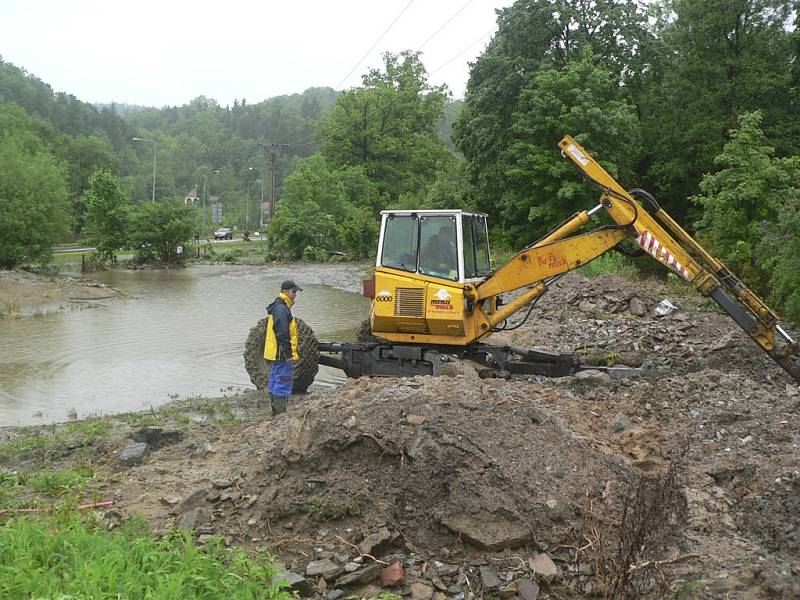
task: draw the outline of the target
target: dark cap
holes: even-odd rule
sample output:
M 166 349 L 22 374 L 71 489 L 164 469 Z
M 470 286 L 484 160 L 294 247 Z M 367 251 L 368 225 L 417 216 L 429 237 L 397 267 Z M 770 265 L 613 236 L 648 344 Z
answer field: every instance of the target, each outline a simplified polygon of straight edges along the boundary
M 302 288 L 297 285 L 293 280 L 285 280 L 281 285 L 281 290 L 290 290 L 294 289 L 295 290 L 302 291 Z

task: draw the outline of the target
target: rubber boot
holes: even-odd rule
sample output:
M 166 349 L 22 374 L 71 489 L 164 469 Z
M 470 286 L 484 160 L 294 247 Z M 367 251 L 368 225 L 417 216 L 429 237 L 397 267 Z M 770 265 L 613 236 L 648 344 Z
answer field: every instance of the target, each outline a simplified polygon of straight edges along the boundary
M 288 404 L 288 397 L 284 396 L 271 395 L 272 415 L 275 416 L 285 412 Z

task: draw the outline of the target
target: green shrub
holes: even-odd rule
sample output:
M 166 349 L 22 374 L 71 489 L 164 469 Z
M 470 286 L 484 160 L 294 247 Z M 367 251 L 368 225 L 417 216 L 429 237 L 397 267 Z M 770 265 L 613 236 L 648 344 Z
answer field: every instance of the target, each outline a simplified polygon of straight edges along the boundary
M 0 598 L 83 598 L 216 599 L 223 598 L 227 600 L 265 598 L 287 600 L 293 597 L 280 589 L 285 585 L 271 582 L 276 574 L 266 555 L 252 560 L 240 549 L 227 549 L 217 538 L 198 548 L 188 532 L 171 532 L 159 539 L 152 537 L 143 521 L 128 521 L 121 531 L 106 531 L 101 524 L 82 520 L 73 510 L 41 518 L 28 516 L 13 518 L 0 529 Z

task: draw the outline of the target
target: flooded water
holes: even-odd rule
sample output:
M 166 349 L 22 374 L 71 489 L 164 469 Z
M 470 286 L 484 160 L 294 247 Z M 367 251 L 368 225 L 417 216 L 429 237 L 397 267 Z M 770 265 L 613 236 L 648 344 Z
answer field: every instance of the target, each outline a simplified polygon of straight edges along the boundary
M 305 281 L 326 281 L 325 273 L 310 273 L 265 267 L 197 267 L 174 271 L 109 272 L 93 278 L 130 293 L 131 298 L 107 300 L 92 307 L 15 320 L 0 320 L 0 425 L 39 424 L 66 420 L 75 414 L 80 418 L 94 414 L 135 411 L 158 406 L 175 397 L 212 396 L 251 387 L 242 355 L 248 331 L 265 315 L 265 306 L 274 298 L 282 281 L 291 275 L 303 288 L 293 312 L 310 324 L 319 339 L 349 338 L 369 312 L 368 300 L 360 295 L 319 283 L 310 285 Z M 345 379 L 341 372 L 321 366 L 316 383 L 330 386 Z M 325 267 L 311 266 L 317 272 Z

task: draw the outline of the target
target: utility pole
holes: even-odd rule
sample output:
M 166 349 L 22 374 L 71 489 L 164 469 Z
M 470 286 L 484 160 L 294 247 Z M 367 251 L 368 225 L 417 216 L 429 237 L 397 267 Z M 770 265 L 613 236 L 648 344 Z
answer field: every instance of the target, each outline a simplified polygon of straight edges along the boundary
M 273 149 L 270 154 L 271 178 L 270 210 L 270 218 L 274 217 L 275 213 L 275 176 L 276 158 L 276 154 Z
M 268 147 L 272 148 L 269 155 L 270 168 L 271 172 L 271 180 L 270 201 L 269 214 L 270 218 L 274 217 L 276 206 L 275 186 L 276 156 L 275 148 L 285 148 L 292 147 L 292 144 L 281 144 L 277 143 L 267 144 L 259 142 L 256 145 L 266 149 Z
M 206 191 L 207 179 L 207 174 L 202 174 L 203 182 L 202 214 L 201 219 L 202 224 L 201 226 L 202 234 L 205 239 L 206 236 L 205 228 L 206 222 L 206 201 L 207 195 Z M 218 170 L 214 170 L 209 173 L 212 174 L 218 174 L 221 172 Z

